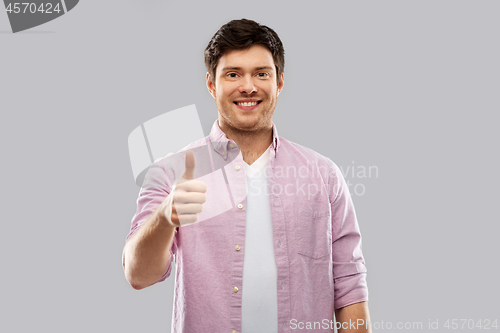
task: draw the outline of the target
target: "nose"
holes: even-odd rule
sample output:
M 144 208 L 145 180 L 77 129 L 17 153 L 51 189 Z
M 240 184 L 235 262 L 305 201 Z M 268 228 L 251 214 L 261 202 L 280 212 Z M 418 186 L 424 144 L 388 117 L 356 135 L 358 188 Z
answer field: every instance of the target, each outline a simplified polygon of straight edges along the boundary
M 251 94 L 257 92 L 257 89 L 254 84 L 253 80 L 251 76 L 244 76 L 240 81 L 241 83 L 239 88 L 239 92 L 242 93 Z

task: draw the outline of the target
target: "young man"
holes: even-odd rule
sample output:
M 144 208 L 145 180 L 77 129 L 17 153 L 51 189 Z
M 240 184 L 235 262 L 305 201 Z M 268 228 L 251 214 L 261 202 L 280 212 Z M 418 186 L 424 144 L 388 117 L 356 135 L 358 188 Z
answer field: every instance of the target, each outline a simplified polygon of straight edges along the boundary
M 360 233 L 349 191 L 338 167 L 329 159 L 313 151 L 278 136 L 272 117 L 278 97 L 284 85 L 284 50 L 278 35 L 271 29 L 250 20 L 233 20 L 219 29 L 205 50 L 207 88 L 216 101 L 219 115 L 209 136 L 188 146 L 179 154 L 155 161 L 139 194 L 138 207 L 123 253 L 123 262 L 126 278 L 135 289 L 141 289 L 168 278 L 174 258 L 177 270 L 172 328 L 172 332 L 332 332 L 334 327 L 333 316 L 335 312 L 340 332 L 369 332 L 368 295 Z M 213 165 L 223 166 L 216 170 Z

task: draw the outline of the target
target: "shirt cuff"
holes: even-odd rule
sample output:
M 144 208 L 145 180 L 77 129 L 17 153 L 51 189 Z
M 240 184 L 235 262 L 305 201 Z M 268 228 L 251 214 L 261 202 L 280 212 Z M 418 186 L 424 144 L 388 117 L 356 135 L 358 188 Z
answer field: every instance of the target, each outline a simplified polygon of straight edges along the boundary
M 338 309 L 359 302 L 368 301 L 368 290 L 366 280 L 366 273 L 361 273 L 348 276 L 340 277 L 334 280 L 334 292 L 335 296 L 334 301 L 334 309 Z

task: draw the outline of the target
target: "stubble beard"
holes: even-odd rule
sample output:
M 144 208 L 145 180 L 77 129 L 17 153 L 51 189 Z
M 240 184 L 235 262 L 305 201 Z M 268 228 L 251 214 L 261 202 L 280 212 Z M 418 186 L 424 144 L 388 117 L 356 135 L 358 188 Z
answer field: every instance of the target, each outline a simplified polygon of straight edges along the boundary
M 244 125 L 246 124 L 240 122 L 236 113 L 232 107 L 236 108 L 238 107 L 231 102 L 221 103 L 218 99 L 216 103 L 218 110 L 222 110 L 223 112 L 218 111 L 224 119 L 224 123 L 227 128 L 234 133 L 245 134 L 250 134 L 249 132 L 257 133 L 272 127 L 272 118 L 276 104 L 276 103 L 268 105 L 266 109 L 263 113 L 261 113 L 256 123 L 253 123 L 249 125 Z M 258 107 L 265 107 L 263 104 Z M 268 102 L 264 101 L 260 103 Z

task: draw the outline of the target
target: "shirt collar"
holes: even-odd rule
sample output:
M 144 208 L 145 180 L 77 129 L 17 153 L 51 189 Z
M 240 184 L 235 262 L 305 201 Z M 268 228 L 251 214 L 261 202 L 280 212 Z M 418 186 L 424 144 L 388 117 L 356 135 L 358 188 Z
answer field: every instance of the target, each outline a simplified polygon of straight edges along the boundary
M 227 158 L 227 150 L 232 148 L 236 148 L 234 141 L 228 139 L 226 135 L 220 128 L 218 122 L 218 118 L 214 123 L 212 127 L 211 131 L 209 135 L 209 139 L 212 143 L 213 149 L 218 153 L 226 160 Z M 280 142 L 277 130 L 275 125 L 273 122 L 273 139 L 271 147 L 275 152 L 275 158 L 278 153 L 278 149 L 280 145 Z M 234 147 L 229 146 L 233 143 Z

